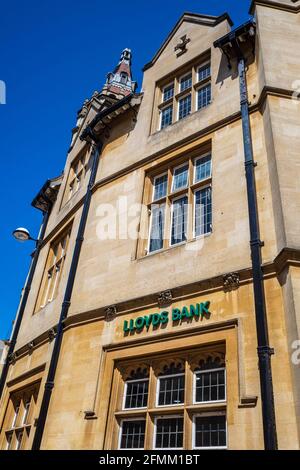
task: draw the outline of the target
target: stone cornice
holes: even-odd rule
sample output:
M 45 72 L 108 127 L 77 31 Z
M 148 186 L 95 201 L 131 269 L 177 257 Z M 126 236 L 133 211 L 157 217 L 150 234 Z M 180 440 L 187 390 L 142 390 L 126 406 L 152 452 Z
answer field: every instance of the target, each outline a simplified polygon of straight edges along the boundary
M 255 10 L 256 5 L 264 6 L 269 8 L 278 9 L 292 13 L 296 13 L 296 14 L 300 12 L 300 3 L 296 0 L 291 0 L 291 4 L 284 4 L 276 1 L 270 0 L 252 0 L 252 2 L 249 11 L 250 14 L 253 15 Z M 298 5 L 295 4 L 298 2 Z
M 229 291 L 223 281 L 232 273 L 223 273 L 215 277 L 203 280 L 169 289 L 172 293 L 172 303 L 185 299 L 189 299 L 197 295 L 202 295 L 223 290 L 224 293 Z M 279 275 L 286 267 L 293 266 L 300 267 L 300 249 L 284 248 L 275 258 L 272 262 L 266 263 L 263 266 L 264 279 L 267 279 Z M 136 298 L 126 300 L 115 305 L 117 316 L 128 315 L 142 309 L 158 308 L 160 292 L 151 294 Z M 111 306 L 104 306 L 98 309 L 78 313 L 68 316 L 64 322 L 64 330 L 100 320 L 106 321 L 107 308 L 111 308 Z M 240 270 L 235 270 L 234 275 L 239 275 L 239 280 L 237 288 L 241 287 L 252 282 L 252 272 L 250 267 Z M 48 330 L 40 335 L 31 340 L 34 344 L 34 349 L 51 340 Z M 32 352 L 27 344 L 15 351 L 16 356 L 15 361 L 21 357 Z M 58 325 L 54 325 L 54 329 Z

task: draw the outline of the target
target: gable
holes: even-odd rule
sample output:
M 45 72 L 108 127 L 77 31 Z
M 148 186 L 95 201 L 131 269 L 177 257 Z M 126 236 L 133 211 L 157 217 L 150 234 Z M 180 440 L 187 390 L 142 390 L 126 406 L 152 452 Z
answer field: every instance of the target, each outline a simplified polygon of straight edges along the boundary
M 180 38 L 184 36 L 186 28 L 188 26 L 191 24 L 200 25 L 204 27 L 212 28 L 216 26 L 222 22 L 227 21 L 231 27 L 234 24 L 227 13 L 220 16 L 216 16 L 204 15 L 185 12 L 181 17 L 176 24 L 168 36 L 159 49 L 150 62 L 149 62 L 144 66 L 143 71 L 147 70 L 155 64 L 158 59 L 159 59 L 166 49 L 171 47 L 174 53 L 174 47 L 173 43 L 176 37 L 178 45 L 182 42 Z

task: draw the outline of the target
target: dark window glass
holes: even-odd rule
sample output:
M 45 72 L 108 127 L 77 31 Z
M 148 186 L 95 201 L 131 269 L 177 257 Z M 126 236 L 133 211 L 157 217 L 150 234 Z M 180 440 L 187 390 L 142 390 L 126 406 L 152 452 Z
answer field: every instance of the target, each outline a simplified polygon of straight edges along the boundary
M 172 98 L 174 94 L 174 86 L 173 84 L 168 86 L 163 89 L 163 102 L 164 102 Z
M 179 111 L 178 118 L 179 120 L 191 113 L 191 96 L 190 94 L 185 97 L 179 100 Z
M 181 92 L 191 87 L 192 85 L 192 75 L 191 73 L 181 78 L 180 83 L 180 90 Z
M 169 418 L 165 418 L 157 419 L 156 424 L 156 429 L 155 448 L 179 448 L 183 447 L 183 418 L 179 417 L 171 417 Z
M 126 420 L 128 421 L 123 421 L 122 426 L 122 430 L 120 446 L 121 449 L 138 449 L 144 447 L 145 431 L 145 420 Z
M 126 391 L 125 404 L 125 408 L 133 408 L 146 407 L 148 399 L 148 391 L 149 379 L 145 380 L 141 380 L 126 383 Z
M 219 416 L 197 417 L 195 419 L 195 447 L 226 447 L 226 420 L 225 415 Z
M 225 369 L 220 370 L 196 373 L 196 391 L 195 402 L 221 401 L 225 400 Z
M 161 129 L 162 129 L 172 124 L 172 119 L 173 107 L 172 105 L 162 109 L 161 114 Z
M 210 64 L 206 64 L 205 66 L 199 68 L 198 71 L 198 80 L 201 81 L 209 77 L 210 77 L 211 73 L 211 68 Z
M 211 84 L 208 84 L 208 85 L 202 88 L 198 91 L 198 109 L 200 109 L 206 107 L 211 101 Z
M 167 377 L 163 377 L 159 379 L 158 404 L 158 405 L 163 406 L 178 404 L 184 403 L 184 398 L 185 378 L 184 374 L 180 375 Z
M 211 175 L 211 157 L 212 156 L 208 155 L 206 156 L 198 159 L 195 164 L 195 181 L 193 182 L 198 182 L 206 179 L 210 177 Z
M 165 174 L 155 178 L 154 183 L 154 192 L 153 199 L 154 201 L 166 196 L 167 192 L 167 184 L 168 178 L 167 174 Z

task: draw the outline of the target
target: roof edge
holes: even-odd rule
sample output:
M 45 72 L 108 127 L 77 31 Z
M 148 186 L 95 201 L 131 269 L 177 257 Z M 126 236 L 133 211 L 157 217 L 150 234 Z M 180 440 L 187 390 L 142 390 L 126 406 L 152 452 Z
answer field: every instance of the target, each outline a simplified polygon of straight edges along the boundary
M 153 66 L 164 49 L 168 44 L 172 38 L 183 22 L 185 20 L 189 21 L 193 23 L 201 24 L 210 27 L 214 27 L 223 21 L 227 20 L 230 26 L 232 27 L 234 23 L 228 13 L 226 12 L 218 16 L 207 15 L 194 13 L 190 12 L 184 12 L 174 26 L 167 37 L 158 50 L 155 54 L 150 62 L 146 63 L 142 70 L 143 72 L 147 70 Z M 215 20 L 210 23 L 204 20 Z

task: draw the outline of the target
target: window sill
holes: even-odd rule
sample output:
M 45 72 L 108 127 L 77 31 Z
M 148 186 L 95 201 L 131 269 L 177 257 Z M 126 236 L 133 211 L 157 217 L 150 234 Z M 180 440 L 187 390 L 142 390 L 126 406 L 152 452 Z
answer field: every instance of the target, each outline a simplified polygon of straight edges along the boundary
M 154 136 L 167 129 L 169 129 L 184 121 L 189 117 L 193 116 L 197 113 L 199 113 L 205 109 L 209 108 L 213 103 L 213 101 L 214 103 L 213 98 L 207 106 L 206 106 L 191 112 L 186 116 L 183 118 L 179 120 L 178 119 L 167 126 L 161 129 L 158 129 L 151 134 L 150 133 L 150 137 Z
M 213 410 L 211 411 L 220 410 L 225 410 L 227 405 L 227 401 L 220 401 L 218 402 L 211 402 L 188 405 L 187 404 L 186 409 L 190 412 L 208 411 Z
M 163 248 L 159 250 L 140 256 L 135 259 L 135 261 L 138 261 L 146 259 L 156 255 L 166 253 L 177 248 L 180 248 L 188 246 L 189 244 L 198 242 L 203 239 L 207 238 L 211 236 L 213 232 L 211 230 L 211 232 L 195 237 L 187 241 L 182 242 L 175 245 L 170 246 L 166 248 Z
M 120 418 L 140 417 L 144 417 L 146 415 L 147 409 L 148 408 L 139 408 L 141 409 L 125 410 L 120 410 L 115 412 L 115 417 Z

